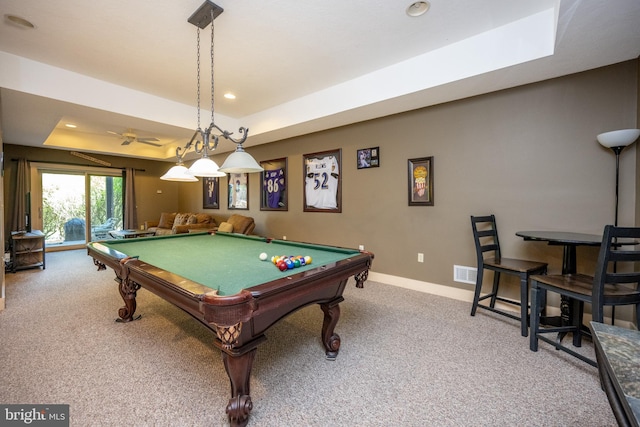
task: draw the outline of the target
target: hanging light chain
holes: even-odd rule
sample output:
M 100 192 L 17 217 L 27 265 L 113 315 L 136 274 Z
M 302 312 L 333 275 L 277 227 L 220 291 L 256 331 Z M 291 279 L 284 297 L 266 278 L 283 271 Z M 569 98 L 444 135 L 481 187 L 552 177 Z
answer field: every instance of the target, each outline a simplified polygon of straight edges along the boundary
M 215 17 L 214 16 L 214 11 L 212 7 L 211 12 L 211 48 L 210 52 L 211 60 L 211 124 L 215 123 L 214 122 L 214 21 Z
M 200 29 L 201 28 L 197 27 L 197 130 L 201 129 L 200 124 Z

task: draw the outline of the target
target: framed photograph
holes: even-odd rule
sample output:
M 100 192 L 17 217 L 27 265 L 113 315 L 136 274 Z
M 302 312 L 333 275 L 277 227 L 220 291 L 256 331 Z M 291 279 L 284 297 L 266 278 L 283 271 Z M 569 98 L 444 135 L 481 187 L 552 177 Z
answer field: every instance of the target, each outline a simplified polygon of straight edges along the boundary
M 249 183 L 248 178 L 248 173 L 232 173 L 228 175 L 228 209 L 243 210 L 249 210 L 248 199 L 248 187 Z
M 305 212 L 325 212 L 340 213 L 342 208 L 341 199 L 341 149 L 303 155 L 303 177 L 304 183 L 303 206 Z
M 408 194 L 409 206 L 434 206 L 434 200 L 433 167 L 433 156 L 413 159 L 408 159 Z
M 215 177 L 203 177 L 203 209 L 219 209 L 219 178 Z
M 262 184 L 261 193 L 261 203 L 260 210 L 288 211 L 287 174 L 287 158 L 281 158 L 267 161 L 261 161 L 260 164 L 264 169 L 261 173 L 261 180 Z
M 379 167 L 379 147 L 372 147 L 374 148 L 358 149 L 357 152 L 357 169 L 364 169 L 368 168 Z

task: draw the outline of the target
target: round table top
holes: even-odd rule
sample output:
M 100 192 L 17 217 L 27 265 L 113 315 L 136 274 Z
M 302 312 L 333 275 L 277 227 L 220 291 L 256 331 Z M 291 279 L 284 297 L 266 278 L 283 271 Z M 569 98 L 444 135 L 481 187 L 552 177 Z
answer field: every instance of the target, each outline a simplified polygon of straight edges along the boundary
M 582 245 L 599 246 L 602 242 L 602 235 L 559 231 L 518 231 L 515 235 L 522 237 L 526 240 L 531 240 L 544 241 L 568 245 Z

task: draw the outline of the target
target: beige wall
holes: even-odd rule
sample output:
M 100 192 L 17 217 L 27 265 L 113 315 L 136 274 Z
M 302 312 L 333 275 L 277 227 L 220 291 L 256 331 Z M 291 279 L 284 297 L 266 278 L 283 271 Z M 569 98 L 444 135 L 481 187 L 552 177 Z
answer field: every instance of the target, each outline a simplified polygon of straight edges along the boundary
M 597 234 L 614 218 L 615 160 L 613 153 L 597 144 L 596 135 L 604 131 L 637 126 L 638 78 L 637 61 L 632 61 L 591 71 L 291 139 L 249 150 L 259 161 L 288 156 L 289 212 L 260 211 L 260 174 L 250 176 L 250 210 L 240 212 L 255 217 L 257 234 L 352 247 L 362 244 L 376 255 L 373 270 L 381 273 L 466 289 L 471 286 L 453 282 L 453 264 L 476 266 L 469 218 L 471 214 L 496 213 L 503 250 L 515 256 L 547 259 L 554 270 L 560 270 L 562 249 L 539 243 L 524 242 L 513 234 L 518 230 L 533 229 L 569 230 Z M 343 210 L 342 214 L 302 212 L 302 154 L 342 148 Z M 407 159 L 434 155 L 435 207 L 409 207 L 407 200 Z M 622 152 L 620 169 L 620 225 L 634 225 L 636 200 L 636 145 Z M 180 210 L 201 210 L 201 183 L 181 184 Z M 356 149 L 380 146 L 381 164 L 379 168 L 356 170 Z M 580 268 L 588 270 L 597 253 L 592 248 L 578 248 Z M 222 178 L 220 200 L 226 200 L 226 178 Z M 226 218 L 229 213 L 224 202 L 221 210 L 212 212 Z M 425 263 L 417 263 L 417 252 L 425 253 Z M 225 155 L 215 158 L 221 165 Z
M 541 243 L 524 242 L 513 234 L 518 230 L 547 229 L 597 233 L 614 219 L 615 156 L 596 142 L 596 135 L 604 131 L 638 126 L 638 61 L 630 61 L 617 65 L 312 134 L 248 149 L 259 161 L 288 157 L 289 210 L 285 212 L 260 211 L 260 174 L 250 175 L 249 211 L 234 211 L 254 217 L 257 223 L 256 233 L 274 237 L 352 247 L 360 245 L 375 253 L 373 271 L 380 273 L 467 290 L 473 287 L 453 281 L 453 264 L 475 266 L 475 257 L 469 219 L 472 214 L 496 213 L 504 253 L 511 255 L 548 260 L 552 271 L 558 272 L 561 264 L 561 249 Z M 162 211 L 202 211 L 202 183 L 171 183 L 158 179 L 172 164 L 103 156 L 97 156 L 111 160 L 116 168 L 131 165 L 147 170 L 138 174 L 137 186 L 139 221 L 158 218 Z M 342 148 L 343 213 L 304 213 L 302 206 L 303 183 L 302 154 Z M 434 155 L 435 207 L 409 207 L 407 199 L 407 159 Z M 636 144 L 622 152 L 620 170 L 620 225 L 635 225 L 637 215 Z M 64 152 L 5 145 L 7 173 L 16 165 L 9 160 L 24 155 L 30 160 L 71 162 L 76 159 Z M 380 146 L 381 167 L 362 170 L 356 169 L 356 149 Z M 579 270 L 588 272 L 597 254 L 593 248 L 578 248 Z M 235 212 L 226 210 L 226 178 L 221 178 L 221 209 L 208 211 L 221 220 Z M 417 263 L 417 252 L 424 253 L 425 263 Z M 7 196 L 10 186 L 5 182 L 5 204 L 10 205 Z M 214 157 L 220 165 L 227 154 Z

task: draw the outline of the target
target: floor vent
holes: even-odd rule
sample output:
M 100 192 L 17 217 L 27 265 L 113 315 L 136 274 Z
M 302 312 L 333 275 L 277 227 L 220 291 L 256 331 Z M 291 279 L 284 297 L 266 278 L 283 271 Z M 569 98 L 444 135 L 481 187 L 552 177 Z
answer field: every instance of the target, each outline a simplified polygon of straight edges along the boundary
M 464 266 L 454 265 L 454 281 L 459 282 L 475 285 L 477 276 L 477 268 Z

